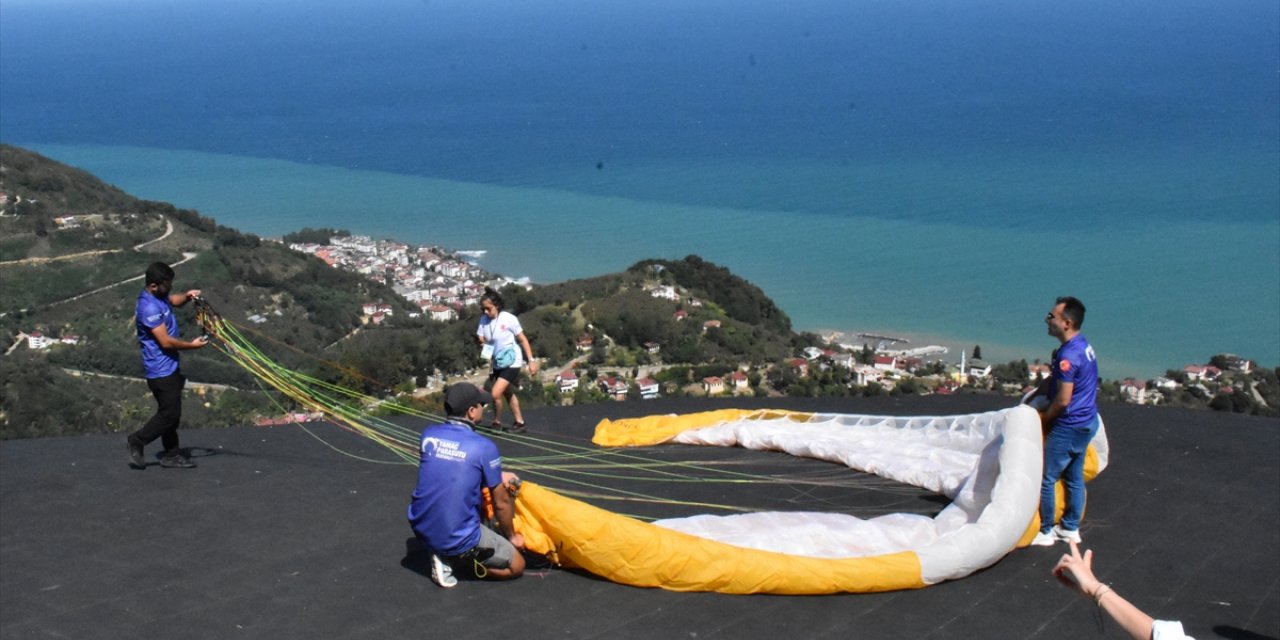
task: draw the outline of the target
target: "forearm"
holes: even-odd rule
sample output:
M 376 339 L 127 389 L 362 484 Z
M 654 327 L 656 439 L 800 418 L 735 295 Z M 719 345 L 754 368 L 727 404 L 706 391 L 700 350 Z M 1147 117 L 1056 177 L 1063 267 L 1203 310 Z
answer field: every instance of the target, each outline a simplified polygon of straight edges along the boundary
M 1041 415 L 1042 423 L 1042 427 L 1047 428 L 1051 427 L 1056 420 L 1065 412 L 1070 403 L 1073 396 L 1074 384 L 1067 382 L 1059 382 L 1057 392 L 1052 399 L 1049 405 Z
M 514 526 L 514 502 L 510 494 L 504 489 L 494 490 L 494 515 L 498 525 L 499 533 L 510 540 L 516 533 Z
M 166 340 L 156 340 L 161 348 L 169 350 L 189 350 L 198 348 L 203 345 L 194 341 L 186 341 L 174 338 L 169 338 Z
M 1095 590 L 1094 598 L 1099 607 L 1104 611 L 1135 640 L 1149 640 L 1152 634 L 1153 618 L 1143 612 L 1109 587 L 1104 585 Z
M 157 345 L 163 349 L 170 350 L 185 350 L 201 348 L 207 343 L 207 338 L 201 337 L 191 341 L 185 341 L 169 334 L 166 325 L 162 324 L 151 329 L 152 335 Z

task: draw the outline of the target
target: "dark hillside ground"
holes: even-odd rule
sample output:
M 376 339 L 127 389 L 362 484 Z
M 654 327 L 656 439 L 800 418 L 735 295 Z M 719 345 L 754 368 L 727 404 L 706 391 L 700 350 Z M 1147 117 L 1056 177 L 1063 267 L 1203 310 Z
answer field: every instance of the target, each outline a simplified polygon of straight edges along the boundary
M 1048 573 L 1065 547 L 1016 550 L 994 566 L 967 578 L 915 591 L 814 597 L 734 596 L 677 593 L 628 587 L 565 570 L 536 571 L 505 585 L 464 582 L 452 590 L 438 589 L 406 554 L 405 504 L 414 481 L 413 466 L 365 462 L 332 449 L 295 426 L 271 428 L 238 427 L 184 432 L 183 441 L 200 465 L 196 470 L 128 469 L 122 436 L 102 435 L 0 442 L 0 634 L 4 639 L 133 637 L 236 638 L 732 638 L 1122 638 L 1111 621 L 1099 635 L 1093 605 L 1057 586 Z M 1103 408 L 1113 450 L 1111 466 L 1090 485 L 1090 506 L 1081 532 L 1101 578 L 1155 617 L 1181 620 L 1195 638 L 1280 638 L 1280 421 L 1203 411 L 1112 405 Z M 756 406 L 893 415 L 968 413 L 1006 407 L 1010 399 L 992 396 L 715 401 L 689 399 L 615 403 L 528 411 L 529 422 L 538 436 L 581 443 L 603 417 Z M 886 502 L 883 486 L 870 481 L 865 488 L 814 495 L 815 500 L 839 499 L 865 516 L 893 509 L 927 513 L 940 507 L 934 496 L 902 489 Z M 391 460 L 382 449 L 325 425 L 315 432 L 347 453 Z M 769 453 L 739 458 L 766 471 L 809 472 L 812 463 L 780 461 Z M 714 498 L 766 504 L 787 498 L 764 490 Z M 697 497 L 702 489 L 671 485 L 677 497 Z M 502 445 L 509 456 L 523 453 L 517 444 Z

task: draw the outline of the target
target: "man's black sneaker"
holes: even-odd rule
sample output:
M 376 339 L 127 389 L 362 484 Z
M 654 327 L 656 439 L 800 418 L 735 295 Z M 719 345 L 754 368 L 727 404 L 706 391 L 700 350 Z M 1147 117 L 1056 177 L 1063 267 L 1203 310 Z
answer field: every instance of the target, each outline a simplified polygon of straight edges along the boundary
M 186 469 L 195 468 L 197 465 L 189 460 L 189 459 L 179 455 L 180 456 L 174 456 L 161 458 L 160 465 L 164 468 L 175 468 Z
M 142 444 L 130 438 L 127 441 L 127 448 L 131 467 L 138 469 L 145 469 L 146 465 L 144 454 L 144 448 Z

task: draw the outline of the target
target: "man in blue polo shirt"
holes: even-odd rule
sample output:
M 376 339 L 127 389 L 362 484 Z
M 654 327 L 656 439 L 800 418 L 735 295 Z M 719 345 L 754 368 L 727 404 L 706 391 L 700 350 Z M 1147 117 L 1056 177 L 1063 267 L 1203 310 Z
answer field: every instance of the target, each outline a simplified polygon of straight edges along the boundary
M 1084 476 L 1085 453 L 1100 425 L 1096 403 L 1098 373 L 1095 353 L 1080 330 L 1084 321 L 1085 307 L 1078 299 L 1068 296 L 1059 298 L 1045 319 L 1049 334 L 1058 339 L 1061 345 L 1053 352 L 1050 377 L 1035 395 L 1044 395 L 1050 402 L 1041 412 L 1042 427 L 1047 430 L 1044 446 L 1044 474 L 1042 480 L 1040 512 L 1041 529 L 1031 544 L 1039 546 L 1051 546 L 1058 540 L 1080 543 L 1079 525 L 1086 499 Z M 1066 505 L 1060 524 L 1055 525 L 1055 486 L 1060 478 L 1064 481 L 1066 492 Z
M 174 270 L 164 262 L 154 262 L 145 271 L 145 287 L 138 296 L 135 314 L 135 327 L 147 384 L 157 402 L 157 411 L 142 428 L 127 437 L 127 445 L 130 463 L 135 469 L 145 469 L 144 446 L 160 437 L 164 449 L 160 462 L 161 467 L 186 469 L 197 466 L 180 453 L 178 431 L 181 417 L 182 391 L 186 380 L 180 369 L 179 351 L 204 347 L 208 340 L 202 336 L 190 341 L 180 340 L 177 320 L 171 309 L 199 296 L 200 290 L 190 290 L 184 293 L 171 293 Z
M 420 440 L 420 463 L 417 484 L 407 511 L 408 520 L 418 539 L 432 554 L 431 578 L 441 587 L 456 586 L 455 570 L 468 572 L 479 578 L 506 579 L 520 577 L 526 562 L 519 551 L 524 545 L 523 537 L 514 530 L 514 492 L 520 481 L 513 473 L 503 472 L 497 446 L 488 438 L 474 431 L 476 421 L 483 418 L 484 406 L 493 402 L 493 395 L 465 381 L 448 387 L 445 393 L 446 422 L 425 427 Z M 490 492 L 497 531 L 484 523 L 482 491 L 486 487 Z

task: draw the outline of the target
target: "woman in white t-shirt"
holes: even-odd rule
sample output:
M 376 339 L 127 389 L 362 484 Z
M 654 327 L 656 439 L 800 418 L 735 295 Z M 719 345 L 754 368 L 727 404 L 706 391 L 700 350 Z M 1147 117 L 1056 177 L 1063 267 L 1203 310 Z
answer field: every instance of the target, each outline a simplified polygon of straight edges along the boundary
M 523 432 L 526 428 L 515 392 L 522 364 L 528 362 L 530 375 L 537 375 L 538 363 L 534 360 L 530 344 L 517 317 L 503 310 L 502 296 L 487 286 L 481 298 L 482 316 L 477 329 L 477 336 L 485 354 L 492 361 L 492 370 L 489 378 L 492 384 L 491 393 L 494 398 L 494 417 L 491 427 L 502 430 L 501 417 L 504 400 L 510 405 L 514 421 L 512 431 Z

